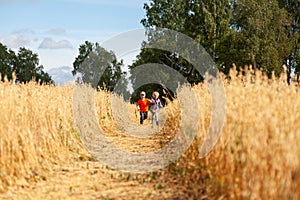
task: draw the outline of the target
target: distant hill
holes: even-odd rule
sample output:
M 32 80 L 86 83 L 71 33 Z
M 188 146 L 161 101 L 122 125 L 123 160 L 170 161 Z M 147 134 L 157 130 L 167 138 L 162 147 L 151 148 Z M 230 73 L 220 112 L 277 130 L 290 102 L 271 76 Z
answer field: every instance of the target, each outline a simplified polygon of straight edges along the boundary
M 70 84 L 70 83 L 75 81 L 76 77 L 77 76 L 73 76 L 72 73 L 73 68 L 66 66 L 61 66 L 63 67 L 52 68 L 48 70 L 47 71 L 47 72 L 51 77 L 54 81 L 56 85 L 61 85 L 61 86 Z

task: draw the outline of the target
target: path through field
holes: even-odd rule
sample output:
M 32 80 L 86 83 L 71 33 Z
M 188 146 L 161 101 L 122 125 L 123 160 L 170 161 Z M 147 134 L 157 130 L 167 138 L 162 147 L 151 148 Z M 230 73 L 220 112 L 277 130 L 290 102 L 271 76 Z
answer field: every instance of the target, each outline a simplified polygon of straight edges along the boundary
M 76 110 L 76 102 L 74 105 L 72 87 L 50 87 L 41 88 L 33 83 L 19 87 L 10 83 L 0 84 L 5 93 L 1 94 L 3 97 L 0 105 L 3 109 L 9 107 L 10 111 L 5 113 L 0 120 L 3 130 L 9 130 L 1 133 L 0 142 L 0 199 L 18 200 L 37 199 L 47 200 L 58 199 L 185 199 L 189 198 L 196 199 L 203 197 L 203 187 L 195 187 L 189 184 L 191 177 L 196 177 L 200 181 L 202 175 L 197 170 L 198 176 L 184 177 L 185 172 L 188 168 L 190 158 L 183 159 L 154 172 L 134 173 L 130 170 L 122 173 L 111 166 L 106 166 L 96 158 L 101 149 L 101 145 L 94 141 L 101 140 L 97 132 L 90 138 L 88 133 L 87 138 L 79 128 L 89 116 L 84 115 L 77 120 L 72 110 Z M 110 104 L 111 94 L 103 91 L 95 93 L 92 89 L 88 90 L 84 88 L 84 92 L 91 91 L 92 100 L 95 96 L 95 103 L 87 101 L 83 110 L 78 110 L 84 114 L 91 113 L 96 120 L 96 125 L 102 128 L 103 134 L 113 145 L 133 154 L 138 153 L 142 154 L 156 151 L 163 148 L 177 135 L 181 119 L 180 104 L 176 100 L 169 106 L 164 107 L 160 112 L 159 126 L 151 127 L 150 115 L 143 125 L 139 125 L 139 114 L 135 106 L 124 102 L 120 98 L 116 98 L 115 105 Z M 112 160 L 118 164 L 122 164 L 125 159 L 120 160 L 112 156 Z M 186 92 L 184 101 L 189 103 L 190 95 Z M 45 101 L 50 95 L 54 99 L 50 101 Z M 124 112 L 124 107 L 128 107 L 128 113 Z M 89 110 L 95 105 L 94 113 Z M 116 152 L 106 153 L 109 157 Z M 83 92 L 74 92 L 74 94 L 82 94 Z M 148 167 L 147 162 L 143 167 Z M 83 140 L 84 137 L 91 140 Z M 112 107 L 116 108 L 114 113 Z M 94 149 L 89 148 L 91 145 Z
M 50 172 L 42 179 L 36 182 L 29 183 L 29 185 L 22 187 L 11 187 L 7 194 L 1 195 L 1 199 L 78 199 L 167 199 L 179 192 L 177 192 L 172 189 L 163 189 L 165 190 L 155 189 L 155 185 L 150 182 L 141 183 L 142 178 L 122 174 L 103 168 L 98 162 L 86 161 L 75 161 L 71 164 L 61 165 L 54 166 Z
M 165 181 L 164 174 L 168 174 L 168 169 L 166 168 L 154 173 L 142 173 L 138 174 L 121 172 L 106 167 L 96 160 L 83 149 L 80 154 L 73 154 L 70 161 L 54 163 L 44 171 L 35 170 L 37 175 L 35 179 L 31 181 L 20 181 L 17 186 L 9 187 L 5 194 L 0 195 L 0 199 L 11 199 L 15 200 L 22 199 L 41 199 L 45 200 L 60 199 L 152 199 L 185 199 L 189 197 L 189 189 L 177 182 L 176 178 Z M 161 122 L 166 122 L 164 127 L 150 126 L 150 119 L 147 120 L 143 126 L 131 127 L 127 131 L 135 132 L 137 131 L 152 132 L 159 131 L 158 134 L 149 139 L 141 138 L 128 137 L 119 134 L 118 128 L 106 128 L 107 137 L 128 151 L 135 152 L 139 151 L 148 152 L 158 149 L 169 141 L 173 136 L 169 134 L 171 126 L 176 126 L 176 122 L 171 125 L 166 120 L 165 112 L 163 110 L 160 114 Z
M 73 86 L 59 87 L 37 85 L 33 82 L 19 86 L 8 82 L 0 83 L 0 108 L 1 112 L 0 123 L 0 199 L 10 200 L 95 199 L 152 199 L 156 200 L 167 199 L 300 199 L 300 156 L 300 131 L 300 104 L 299 85 L 286 85 L 286 74 L 279 78 L 270 80 L 258 71 L 249 70 L 242 77 L 235 70 L 230 72 L 230 80 L 224 79 L 226 95 L 226 118 L 221 136 L 208 156 L 200 159 L 199 155 L 201 145 L 205 143 L 212 120 L 212 113 L 222 116 L 217 112 L 212 112 L 212 99 L 206 83 L 193 86 L 192 90 L 197 98 L 198 108 L 190 103 L 190 89 L 182 93 L 185 99 L 180 102 L 180 91 L 175 100 L 167 104 L 160 113 L 160 127 L 151 128 L 149 119 L 143 126 L 139 126 L 139 114 L 134 104 L 127 104 L 129 111 L 125 112 L 125 105 L 118 101 L 112 106 L 111 92 L 99 91 L 93 94 L 92 100 L 81 113 L 88 114 L 92 107 L 95 107 L 93 114 L 96 124 L 102 128 L 102 135 L 92 135 L 89 128 L 85 143 L 82 138 L 83 132 L 78 130 L 80 124 L 85 123 L 86 116 L 80 117 L 79 125 L 75 122 L 74 105 Z M 115 170 L 112 165 L 106 166 L 96 158 L 102 150 L 98 139 L 103 135 L 114 145 L 132 154 L 137 153 L 143 154 L 162 149 L 179 135 L 177 131 L 185 125 L 185 120 L 199 125 L 196 136 L 186 151 L 182 153 L 180 159 L 157 171 L 137 174 Z M 114 158 L 112 153 L 102 152 L 116 164 L 124 164 L 128 157 Z M 188 133 L 193 133 L 188 125 L 184 130 Z M 192 117 L 192 113 L 199 113 L 199 119 Z M 134 167 L 141 164 L 135 160 Z M 184 114 L 183 110 L 188 110 L 188 115 Z M 181 102 L 188 105 L 186 109 Z M 135 136 L 148 136 L 143 138 Z

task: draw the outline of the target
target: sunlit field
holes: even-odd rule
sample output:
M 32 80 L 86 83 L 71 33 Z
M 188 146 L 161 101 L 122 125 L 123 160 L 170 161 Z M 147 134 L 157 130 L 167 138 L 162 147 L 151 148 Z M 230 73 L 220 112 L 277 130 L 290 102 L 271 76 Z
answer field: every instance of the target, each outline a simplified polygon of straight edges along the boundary
M 87 150 L 81 142 L 80 135 L 75 127 L 72 108 L 74 86 L 65 86 L 39 85 L 33 82 L 21 85 L 6 81 L 0 83 L 0 199 L 7 199 L 300 199 L 300 86 L 295 82 L 287 86 L 285 74 L 278 78 L 267 79 L 260 71 L 246 70 L 243 75 L 232 69 L 229 79 L 222 75 L 226 94 L 226 117 L 222 134 L 215 147 L 206 158 L 199 159 L 198 152 L 211 122 L 212 105 L 206 82 L 192 87 L 192 91 L 197 95 L 200 116 L 199 121 L 193 122 L 199 124 L 196 139 L 180 160 L 157 172 L 138 174 L 119 172 L 102 165 Z M 160 116 L 165 125 L 156 129 L 160 132 L 147 139 L 136 138 L 126 135 L 126 130 L 120 127 L 111 108 L 111 92 L 100 91 L 95 94 L 96 116 L 107 137 L 125 150 L 135 152 L 145 152 L 154 151 L 166 145 L 177 133 L 181 119 L 179 103 L 176 99 L 161 110 Z M 144 126 L 138 125 L 139 117 L 135 106 L 125 102 L 120 102 L 115 110 L 120 117 L 136 125 L 137 129 L 152 131 L 149 119 Z M 123 107 L 128 107 L 130 116 L 122 116 Z

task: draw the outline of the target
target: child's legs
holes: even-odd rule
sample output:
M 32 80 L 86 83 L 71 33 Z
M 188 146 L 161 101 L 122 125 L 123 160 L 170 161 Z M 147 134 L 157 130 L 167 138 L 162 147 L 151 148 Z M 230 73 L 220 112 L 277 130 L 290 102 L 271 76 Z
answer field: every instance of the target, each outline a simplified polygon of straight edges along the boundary
M 158 112 L 155 112 L 156 123 L 158 126 L 158 119 L 159 121 L 158 116 Z
M 141 110 L 140 112 L 140 124 L 143 124 L 144 118 L 144 114 Z
M 155 114 L 155 112 L 151 112 L 152 114 L 152 123 L 153 125 Z
M 142 124 L 144 123 L 142 122 L 148 118 L 148 112 L 147 111 L 145 112 L 140 111 L 140 124 Z

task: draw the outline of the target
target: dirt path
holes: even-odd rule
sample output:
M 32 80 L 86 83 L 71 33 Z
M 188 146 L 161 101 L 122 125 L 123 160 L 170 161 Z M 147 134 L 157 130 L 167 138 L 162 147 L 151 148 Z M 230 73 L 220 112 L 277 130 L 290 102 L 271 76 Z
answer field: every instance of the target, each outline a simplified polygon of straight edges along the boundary
M 68 163 L 64 163 L 59 162 L 43 171 L 42 175 L 38 175 L 36 180 L 28 183 L 20 181 L 19 186 L 10 187 L 7 193 L 3 194 L 0 194 L 0 199 L 18 200 L 31 199 L 41 199 L 45 200 L 60 199 L 124 199 L 172 199 L 180 193 L 175 187 L 165 187 L 152 180 L 150 173 L 146 174 L 136 174 L 124 173 L 109 169 L 97 161 L 92 159 L 87 153 L 84 159 L 80 158 L 80 156 L 76 155 Z M 141 149 L 146 152 L 154 150 L 160 146 L 162 142 L 164 143 L 170 140 L 162 133 L 157 136 L 146 141 L 145 139 L 139 139 L 127 138 L 118 134 L 110 134 L 109 136 L 112 140 L 116 140 L 119 145 L 133 152 Z M 151 130 L 148 125 L 143 128 Z
M 69 165 L 59 165 L 53 166 L 52 170 L 42 179 L 36 182 L 29 183 L 29 185 L 10 187 L 7 193 L 0 195 L 0 199 L 11 199 L 15 200 L 32 199 L 41 199 L 45 200 L 60 199 L 168 199 L 177 192 L 171 188 L 162 190 L 149 180 L 149 176 L 145 175 L 136 175 L 121 173 L 107 169 L 98 162 L 94 161 L 76 161 Z

